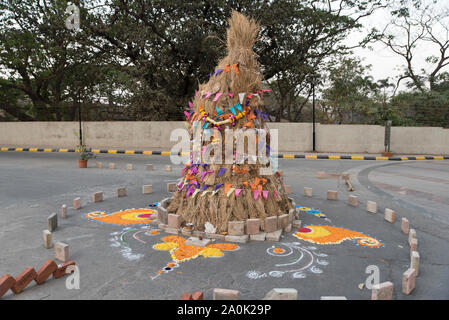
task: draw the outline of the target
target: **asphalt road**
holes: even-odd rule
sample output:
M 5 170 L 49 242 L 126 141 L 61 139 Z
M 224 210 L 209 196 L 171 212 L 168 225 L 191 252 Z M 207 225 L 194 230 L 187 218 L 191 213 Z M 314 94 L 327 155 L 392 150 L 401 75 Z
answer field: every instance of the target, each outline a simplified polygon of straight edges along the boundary
M 53 251 L 42 246 L 42 230 L 47 228 L 47 217 L 53 212 L 59 212 L 62 204 L 68 204 L 68 219 L 59 219 L 59 228 L 53 233 L 54 240 L 70 243 L 71 258 L 77 262 L 80 272 L 80 290 L 67 290 L 64 278 L 48 280 L 44 285 L 33 284 L 17 297 L 10 292 L 3 299 L 178 299 L 183 292 L 204 291 L 206 299 L 212 299 L 212 291 L 215 287 L 241 290 L 241 299 L 261 299 L 271 289 L 277 287 L 296 287 L 300 299 L 318 299 L 322 296 L 345 296 L 349 299 L 370 299 L 370 290 L 358 287 L 369 276 L 365 272 L 366 266 L 373 265 L 380 267 L 380 281 L 391 281 L 395 284 L 394 299 L 449 299 L 449 161 L 410 161 L 398 162 L 335 160 L 279 159 L 279 165 L 285 176 L 285 183 L 292 185 L 295 203 L 321 210 L 329 220 L 302 213 L 303 225 L 332 225 L 360 232 L 378 239 L 385 245 L 379 249 L 355 245 L 351 240 L 333 245 L 312 244 L 286 233 L 280 243 L 266 242 L 251 242 L 240 246 L 239 250 L 227 252 L 220 258 L 197 258 L 181 263 L 173 270 L 158 276 L 158 271 L 171 261 L 168 252 L 152 249 L 164 234 L 149 237 L 141 227 L 127 229 L 86 220 L 81 218 L 86 213 L 99 210 L 112 212 L 129 208 L 143 208 L 168 196 L 166 184 L 177 180 L 182 166 L 174 166 L 173 172 L 165 172 L 164 168 L 170 157 L 162 156 L 100 154 L 96 160 L 90 160 L 88 169 L 77 169 L 77 154 L 0 152 L 0 275 L 7 273 L 15 276 L 29 265 L 38 268 L 48 259 L 53 259 Z M 409 248 L 406 235 L 401 233 L 399 221 L 392 225 L 383 219 L 384 208 L 394 209 L 399 219 L 406 216 L 417 231 L 421 258 L 420 272 L 414 292 L 407 297 L 401 293 L 402 274 L 409 266 Z M 356 191 L 348 192 L 341 178 L 317 179 L 317 171 L 332 173 L 349 172 Z M 367 200 L 378 201 L 378 214 L 369 214 L 363 209 Z M 347 206 L 346 199 L 349 194 L 358 195 L 360 204 L 358 208 Z M 339 191 L 339 201 L 326 201 L 326 192 L 330 189 Z M 92 192 L 103 191 L 105 200 L 100 203 L 92 203 Z M 115 198 L 115 188 L 127 186 L 128 197 Z M 72 200 L 80 196 L 84 206 L 79 212 L 72 209 Z M 153 194 L 143 195 L 141 189 L 143 184 L 153 184 Z M 303 186 L 313 187 L 313 198 L 303 198 Z M 272 255 L 272 246 L 284 249 L 286 255 Z M 145 163 L 153 163 L 154 171 L 145 171 Z M 108 162 L 116 162 L 117 169 L 107 169 Z M 103 162 L 103 169 L 95 168 L 95 161 Z M 133 163 L 135 170 L 126 170 L 126 163 Z

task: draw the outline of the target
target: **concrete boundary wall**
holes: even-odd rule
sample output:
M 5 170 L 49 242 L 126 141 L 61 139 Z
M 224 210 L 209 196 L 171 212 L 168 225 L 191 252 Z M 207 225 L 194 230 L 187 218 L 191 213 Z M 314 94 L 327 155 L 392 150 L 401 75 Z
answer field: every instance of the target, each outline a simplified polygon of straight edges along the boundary
M 114 122 L 83 122 L 83 130 L 87 146 L 96 149 L 139 149 L 143 150 L 160 149 L 167 151 L 177 142 L 170 142 L 170 133 L 177 128 L 185 128 L 183 122 L 172 121 L 164 122 L 137 122 L 118 121 Z M 0 122 L 0 146 L 7 147 L 63 148 L 75 148 L 78 144 L 78 122 Z M 318 152 L 337 153 L 381 153 L 384 149 L 384 127 L 373 125 L 328 125 L 316 124 L 316 148 Z M 393 127 L 391 137 L 391 152 L 398 154 L 412 154 L 449 155 L 449 129 L 434 127 Z M 268 123 L 269 129 L 278 129 L 279 137 L 279 152 L 312 152 L 312 123 Z

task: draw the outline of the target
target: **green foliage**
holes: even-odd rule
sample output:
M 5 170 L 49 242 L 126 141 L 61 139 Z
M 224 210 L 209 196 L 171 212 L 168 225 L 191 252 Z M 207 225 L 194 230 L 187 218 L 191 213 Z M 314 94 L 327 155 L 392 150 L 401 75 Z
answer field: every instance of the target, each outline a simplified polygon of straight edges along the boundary
M 76 150 L 79 154 L 80 161 L 81 160 L 88 160 L 94 158 L 96 158 L 95 154 L 90 151 L 85 145 L 79 145 Z
M 199 81 L 207 81 L 207 75 L 214 69 L 217 60 L 225 55 L 224 39 L 228 18 L 233 9 L 257 18 L 262 24 L 260 38 L 255 49 L 259 57 L 266 80 L 277 82 L 279 88 L 276 100 L 279 107 L 274 113 L 278 119 L 287 116 L 291 121 L 300 120 L 302 107 L 310 91 L 310 79 L 320 72 L 325 60 L 348 50 L 342 43 L 349 32 L 360 27 L 360 20 L 382 5 L 386 0 L 365 1 L 361 0 L 282 0 L 276 1 L 254 0 L 213 0 L 192 2 L 181 0 L 160 1 L 94 0 L 87 2 L 74 1 L 81 9 L 81 32 L 68 31 L 65 27 L 67 1 L 0 0 L 0 66 L 10 73 L 0 85 L 25 92 L 32 104 L 24 114 L 38 120 L 71 120 L 76 118 L 78 92 L 81 97 L 86 117 L 117 116 L 127 119 L 146 120 L 183 120 L 183 112 Z M 98 110 L 99 106 L 107 106 L 107 111 Z

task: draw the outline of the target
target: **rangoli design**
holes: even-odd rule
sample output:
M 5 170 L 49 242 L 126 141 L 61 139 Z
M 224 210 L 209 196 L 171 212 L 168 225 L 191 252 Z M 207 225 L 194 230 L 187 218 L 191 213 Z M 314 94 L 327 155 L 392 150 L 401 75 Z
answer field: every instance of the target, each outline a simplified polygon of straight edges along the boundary
M 266 251 L 269 257 L 273 257 L 275 261 L 279 261 L 279 263 L 274 263 L 273 269 L 266 272 L 262 272 L 258 270 L 252 270 L 247 272 L 246 276 L 249 278 L 254 280 L 271 277 L 278 278 L 288 275 L 295 279 L 299 279 L 306 278 L 308 272 L 315 274 L 320 274 L 324 271 L 320 267 L 328 265 L 328 261 L 323 258 L 327 258 L 327 254 L 317 252 L 317 248 L 313 246 L 305 246 L 297 242 L 291 242 L 289 243 L 279 243 L 275 246 L 268 248 Z M 268 259 L 264 265 L 268 265 L 272 259 Z
M 96 211 L 85 214 L 84 217 L 89 220 L 107 224 L 127 226 L 134 225 L 143 225 L 151 223 L 153 221 L 153 217 L 157 212 L 156 210 L 143 208 L 136 209 L 129 209 L 123 210 L 116 212 L 110 213 L 103 211 Z
M 358 245 L 369 247 L 374 247 L 378 248 L 383 246 L 383 243 L 376 239 L 370 236 L 366 235 L 362 233 L 343 228 L 331 226 L 312 225 L 308 225 L 299 229 L 297 232 L 293 234 L 294 237 L 316 244 L 321 244 L 325 245 L 330 244 L 339 244 L 346 240 L 353 240 Z
M 168 251 L 170 254 L 172 261 L 168 263 L 165 267 L 158 271 L 157 275 L 151 278 L 154 279 L 162 274 L 167 273 L 178 267 L 180 263 L 197 258 L 201 256 L 205 258 L 218 258 L 223 256 L 225 251 L 234 251 L 239 249 L 238 245 L 231 243 L 224 243 L 210 244 L 205 247 L 194 246 L 185 244 L 186 240 L 185 238 L 178 236 L 166 236 L 162 238 L 163 242 L 155 244 L 153 247 L 155 250 Z

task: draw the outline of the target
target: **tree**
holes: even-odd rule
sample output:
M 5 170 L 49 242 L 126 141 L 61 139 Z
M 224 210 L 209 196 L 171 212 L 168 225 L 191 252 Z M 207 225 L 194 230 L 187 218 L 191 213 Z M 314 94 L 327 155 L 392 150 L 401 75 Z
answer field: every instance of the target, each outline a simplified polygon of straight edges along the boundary
M 366 73 L 370 70 L 370 66 L 364 66 L 358 58 L 352 57 L 343 57 L 338 60 L 334 60 L 329 64 L 328 87 L 322 91 L 321 107 L 326 109 L 327 122 L 338 123 L 356 123 L 372 121 L 373 115 L 376 111 L 378 107 L 377 103 L 374 98 L 378 91 L 378 87 L 373 81 L 372 77 Z
M 442 7 L 435 1 L 429 4 L 425 5 L 420 1 L 399 1 L 400 9 L 392 5 L 392 20 L 385 26 L 379 39 L 394 53 L 402 58 L 406 64 L 403 73 L 398 79 L 396 87 L 399 88 L 399 83 L 403 80 L 409 80 L 409 85 L 417 89 L 421 92 L 428 90 L 433 90 L 438 79 L 438 75 L 449 65 L 449 6 Z M 418 70 L 416 58 L 421 46 L 428 48 L 435 47 L 435 54 L 427 57 L 424 61 L 431 65 L 428 70 L 424 69 Z
M 341 0 L 308 0 L 304 1 L 288 0 L 271 1 L 261 0 L 225 1 L 213 0 L 194 2 L 188 2 L 180 0 L 168 1 L 149 1 L 110 0 L 104 2 L 108 10 L 93 10 L 87 17 L 89 28 L 94 36 L 94 45 L 104 51 L 115 51 L 127 65 L 136 66 L 132 70 L 134 76 L 138 79 L 141 96 L 134 89 L 133 96 L 137 102 L 146 101 L 146 110 L 141 103 L 139 109 L 155 118 L 159 117 L 159 112 L 168 117 L 167 107 L 171 109 L 169 115 L 180 114 L 187 104 L 187 98 L 192 94 L 198 82 L 206 80 L 214 66 L 213 62 L 222 57 L 225 49 L 219 35 L 224 34 L 226 26 L 222 18 L 230 15 L 233 9 L 253 17 L 261 22 L 260 40 L 256 44 L 255 50 L 262 65 L 265 80 L 269 81 L 273 80 L 273 90 L 277 92 L 279 109 L 274 111 L 277 120 L 286 115 L 290 121 L 299 119 L 301 112 L 295 109 L 297 101 L 305 101 L 300 95 L 310 96 L 310 74 L 317 74 L 320 67 L 325 60 L 335 54 L 347 51 L 349 48 L 341 43 L 348 33 L 361 27 L 360 20 L 369 15 L 378 8 L 383 6 L 385 1 Z
M 0 0 L 0 65 L 4 72 L 0 84 L 3 89 L 18 90 L 24 93 L 32 103 L 29 110 L 24 110 L 11 105 L 6 111 L 21 120 L 61 120 L 74 118 L 74 108 L 73 103 L 77 89 L 75 82 L 81 82 L 84 87 L 92 88 L 98 82 L 103 70 L 98 66 L 97 54 L 92 47 L 84 45 L 87 34 L 81 31 L 75 32 L 67 29 L 65 23 L 69 1 Z

